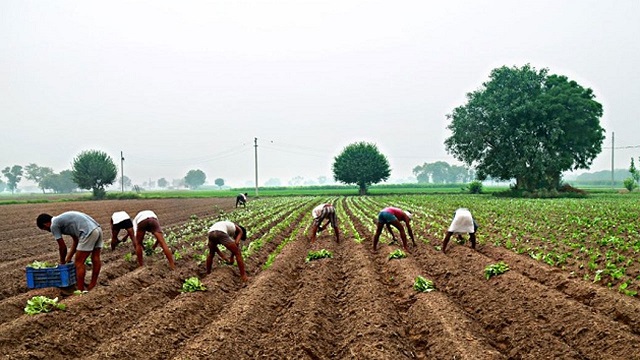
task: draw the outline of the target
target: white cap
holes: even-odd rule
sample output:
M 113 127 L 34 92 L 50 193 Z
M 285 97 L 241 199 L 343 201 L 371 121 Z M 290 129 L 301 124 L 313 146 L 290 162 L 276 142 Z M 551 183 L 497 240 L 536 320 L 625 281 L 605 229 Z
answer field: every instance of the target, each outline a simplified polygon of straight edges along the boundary
M 410 219 L 412 219 L 413 215 L 413 214 L 408 211 L 404 211 L 405 213 L 409 218 Z

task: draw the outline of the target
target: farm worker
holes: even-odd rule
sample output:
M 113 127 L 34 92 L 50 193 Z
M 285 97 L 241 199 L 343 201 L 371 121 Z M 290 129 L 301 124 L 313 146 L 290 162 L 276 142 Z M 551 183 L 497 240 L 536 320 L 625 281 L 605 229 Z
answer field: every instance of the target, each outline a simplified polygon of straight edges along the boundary
M 81 291 L 85 291 L 85 276 L 86 272 L 85 263 L 86 259 L 91 255 L 92 269 L 91 280 L 86 290 L 91 290 L 96 286 L 101 267 L 101 262 L 100 255 L 103 244 L 103 234 L 100 225 L 92 218 L 88 215 L 77 211 L 68 211 L 54 217 L 45 213 L 40 214 L 36 220 L 37 226 L 39 229 L 51 232 L 58 244 L 61 265 L 62 264 L 70 263 L 75 254 L 74 264 L 76 269 L 77 285 L 77 289 Z M 62 235 L 72 236 L 73 242 L 69 252 L 67 252 L 67 247 Z
M 111 240 L 111 250 L 115 250 L 117 243 L 124 242 L 130 237 L 135 249 L 135 235 L 133 231 L 133 224 L 131 219 L 127 212 L 123 211 L 113 212 L 110 223 L 112 235 Z M 122 239 L 118 239 L 118 234 L 120 230 L 124 230 L 127 232 Z
M 335 208 L 332 204 L 321 204 L 317 206 L 312 210 L 313 222 L 311 228 L 311 243 L 314 243 L 316 239 L 316 233 L 321 233 L 328 225 L 330 222 L 336 237 L 336 242 L 339 243 L 340 242 L 339 235 L 339 231 L 337 225 L 337 218 Z M 322 223 L 326 218 L 327 222 L 322 227 Z
M 244 205 L 242 206 L 246 207 L 247 198 L 248 194 L 246 193 L 240 193 L 236 198 L 236 208 L 240 205 Z
M 133 241 L 133 245 L 136 250 L 136 256 L 138 260 L 138 266 L 144 265 L 142 258 L 142 254 L 144 237 L 148 231 L 156 238 L 156 242 L 153 246 L 154 250 L 159 244 L 164 254 L 169 262 L 169 268 L 174 271 L 176 267 L 171 250 L 164 238 L 158 217 L 152 210 L 143 210 L 138 213 L 132 222 L 127 213 L 123 211 L 116 212 L 111 217 L 112 224 L 111 227 L 111 248 L 114 249 L 118 242 L 125 241 L 129 236 Z M 122 240 L 118 240 L 117 236 L 120 229 L 126 229 L 127 233 Z M 114 235 L 116 241 L 114 246 Z
M 373 221 L 377 225 L 374 237 L 373 244 L 374 251 L 376 251 L 379 240 L 382 230 L 385 225 L 387 229 L 395 240 L 395 237 L 391 229 L 390 225 L 392 225 L 400 232 L 400 236 L 402 241 L 403 249 L 407 252 L 407 240 L 405 231 L 402 222 L 406 223 L 407 230 L 414 246 L 416 245 L 410 223 L 411 219 L 413 215 L 408 211 L 404 211 L 401 209 L 394 207 L 388 207 L 383 209 L 379 212 L 378 217 Z
M 478 227 L 477 223 L 473 218 L 471 212 L 465 208 L 460 208 L 455 211 L 453 219 L 443 241 L 442 250 L 444 254 L 448 243 L 452 235 L 457 235 L 458 239 L 462 240 L 462 234 L 468 233 L 472 248 L 475 249 L 476 243 L 476 238 L 475 233 Z
M 207 274 L 210 274 L 212 268 L 214 253 L 218 254 L 220 258 L 230 265 L 234 263 L 234 256 L 236 256 L 241 278 L 243 282 L 247 282 L 248 278 L 245 271 L 245 267 L 240 248 L 240 240 L 246 240 L 247 236 L 246 229 L 240 225 L 230 221 L 218 221 L 212 225 L 208 232 L 208 244 L 209 252 L 206 261 L 206 268 Z M 228 258 L 222 253 L 218 247 L 220 244 L 224 246 L 231 252 L 231 256 Z

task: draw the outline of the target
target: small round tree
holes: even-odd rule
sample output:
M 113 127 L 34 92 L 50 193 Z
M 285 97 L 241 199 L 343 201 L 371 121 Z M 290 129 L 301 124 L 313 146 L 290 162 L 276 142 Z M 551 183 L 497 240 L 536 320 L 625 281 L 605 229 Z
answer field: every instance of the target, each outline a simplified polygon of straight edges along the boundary
M 380 153 L 376 145 L 364 142 L 360 142 L 351 144 L 344 148 L 341 154 L 335 157 L 333 167 L 334 180 L 347 184 L 355 184 L 359 186 L 359 195 L 365 195 L 369 186 L 378 182 L 387 180 L 390 175 L 390 168 L 388 160 L 384 155 Z
M 201 170 L 197 169 L 198 170 L 190 170 L 187 174 L 184 179 L 186 185 L 191 189 L 197 189 L 197 188 L 205 183 L 206 177 L 205 173 Z
M 220 178 L 216 178 L 214 182 L 216 186 L 218 186 L 220 189 L 223 185 L 224 187 L 224 179 Z
M 73 181 L 82 189 L 91 189 L 93 193 L 93 197 L 97 199 L 101 199 L 105 197 L 106 193 L 105 188 L 110 185 L 115 181 L 117 174 L 117 168 L 111 157 L 104 152 L 96 150 L 88 150 L 80 153 L 73 161 L 73 167 L 72 171 L 73 177 Z

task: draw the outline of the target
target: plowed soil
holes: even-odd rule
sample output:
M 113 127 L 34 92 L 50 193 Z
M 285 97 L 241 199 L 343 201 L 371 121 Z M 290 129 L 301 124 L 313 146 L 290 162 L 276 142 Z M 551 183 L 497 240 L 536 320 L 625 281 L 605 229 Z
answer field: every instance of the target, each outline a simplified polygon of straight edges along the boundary
M 237 267 L 218 265 L 210 275 L 190 257 L 177 260 L 178 270 L 170 271 L 162 255 L 150 257 L 141 269 L 122 258 L 132 248 L 129 242 L 112 251 L 105 245 L 100 284 L 86 295 L 65 297 L 66 310 L 30 316 L 22 311 L 28 299 L 34 295 L 60 296 L 58 288 L 28 290 L 25 280 L 25 265 L 35 260 L 57 261 L 57 246 L 51 234 L 35 228 L 35 216 L 44 211 L 54 215 L 71 209 L 85 212 L 101 223 L 108 241 L 110 213 L 124 208 L 131 214 L 147 208 L 156 211 L 164 228 L 184 224 L 192 214 L 200 217 L 213 216 L 213 208 L 235 211 L 233 199 L 187 199 L 183 200 L 132 200 L 16 205 L 0 206 L 0 355 L 7 359 L 346 359 L 640 359 L 640 301 L 523 256 L 487 242 L 476 250 L 455 243 L 445 255 L 419 241 L 406 259 L 388 260 L 388 253 L 397 247 L 383 244 L 373 253 L 370 229 L 353 215 L 348 202 L 342 200 L 342 222 L 348 217 L 365 241 L 357 243 L 349 230 L 344 229 L 341 243 L 336 243 L 332 233 L 326 231 L 311 245 L 303 233 L 310 222 L 310 210 L 316 204 L 306 204 L 291 225 L 246 261 L 250 281 L 245 285 L 240 282 Z M 209 290 L 203 292 L 180 293 L 184 278 L 198 275 Z M 504 260 L 512 270 L 488 280 L 483 276 L 485 265 Z M 417 274 L 434 281 L 437 291 L 419 294 L 411 288 Z M 334 257 L 305 263 L 308 250 L 323 248 L 333 252 Z M 296 239 L 284 246 L 272 266 L 263 271 L 267 258 L 281 242 L 292 235 Z M 427 237 L 421 229 L 414 229 L 418 237 Z M 439 244 L 442 239 L 428 239 Z M 256 232 L 249 240 L 262 235 Z

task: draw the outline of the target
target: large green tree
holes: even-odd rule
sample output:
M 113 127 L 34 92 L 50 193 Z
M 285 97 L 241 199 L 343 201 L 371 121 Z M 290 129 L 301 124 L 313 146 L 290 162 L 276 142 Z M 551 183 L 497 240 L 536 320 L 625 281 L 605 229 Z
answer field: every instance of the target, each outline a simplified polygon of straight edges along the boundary
M 3 173 L 7 179 L 7 186 L 12 193 L 13 194 L 17 188 L 17 184 L 19 183 L 21 179 L 23 174 L 23 170 L 22 166 L 18 165 L 14 165 L 11 167 L 7 167 L 2 170 L 2 174 Z
M 197 189 L 197 188 L 205 183 L 206 177 L 205 173 L 201 170 L 197 169 L 198 170 L 190 170 L 187 174 L 184 179 L 184 183 L 190 188 L 193 189 Z
M 597 102 L 591 89 L 583 87 L 564 76 L 548 75 L 548 69 L 538 71 L 529 65 L 519 68 L 502 67 L 493 70 L 488 81 L 478 90 L 467 94 L 468 103 L 455 109 L 447 117 L 451 122 L 448 127 L 453 133 L 445 142 L 447 151 L 466 164 L 476 168 L 478 178 L 482 180 L 489 176 L 501 180 L 516 179 L 516 188 L 529 190 L 558 188 L 563 171 L 588 168 L 599 153 L 604 139 L 604 129 L 599 125 L 603 112 L 601 104 Z
M 82 189 L 91 189 L 93 193 L 93 197 L 97 199 L 101 199 L 105 197 L 106 193 L 105 188 L 114 183 L 118 172 L 115 164 L 112 158 L 104 152 L 96 150 L 90 150 L 81 152 L 73 161 L 73 181 Z
M 334 163 L 332 167 L 333 171 L 334 180 L 347 184 L 358 184 L 360 196 L 367 193 L 367 188 L 371 185 L 388 179 L 390 175 L 390 167 L 387 158 L 380 152 L 375 144 L 364 142 L 358 142 L 349 145 L 334 159 Z
M 43 185 L 42 181 L 45 177 L 54 173 L 53 169 L 48 167 L 41 167 L 34 163 L 29 163 L 25 168 L 26 175 L 25 177 L 29 180 L 31 180 L 37 183 L 39 188 L 45 193 L 45 188 Z

